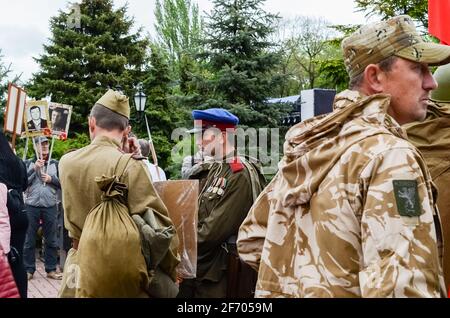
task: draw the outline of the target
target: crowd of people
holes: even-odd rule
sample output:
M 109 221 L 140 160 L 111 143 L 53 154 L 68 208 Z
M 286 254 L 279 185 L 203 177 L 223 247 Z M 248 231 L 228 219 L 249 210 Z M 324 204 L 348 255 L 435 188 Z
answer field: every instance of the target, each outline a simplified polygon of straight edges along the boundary
M 88 121 L 91 144 L 62 156 L 59 163 L 55 160 L 48 162 L 48 139 L 39 138 L 40 159 L 25 163 L 15 156 L 4 134 L 0 135 L 0 260 L 9 267 L 1 265 L 0 295 L 26 297 L 26 284 L 35 271 L 34 249 L 38 224 L 42 218 L 45 243 L 45 269 L 50 279 L 63 279 L 59 297 L 167 297 L 190 298 L 261 297 L 444 297 L 450 284 L 450 199 L 448 195 L 450 134 L 450 46 L 425 42 L 417 31 L 411 18 L 404 15 L 364 26 L 342 41 L 344 61 L 350 79 L 349 88 L 336 96 L 333 112 L 306 120 L 293 126 L 285 135 L 284 152 L 276 176 L 267 184 L 260 165 L 255 159 L 237 154 L 233 136 L 240 119 L 225 109 L 193 110 L 193 115 L 198 152 L 183 161 L 182 178 L 199 180 L 196 277 L 187 279 L 177 275 L 180 241 L 166 206 L 155 189 L 153 182 L 167 180 L 164 171 L 148 161 L 151 144 L 131 134 L 129 100 L 120 92 L 109 90 L 93 105 Z M 65 227 L 72 241 L 62 275 L 56 271 L 56 192 L 62 190 Z M 429 66 L 440 66 L 433 77 Z

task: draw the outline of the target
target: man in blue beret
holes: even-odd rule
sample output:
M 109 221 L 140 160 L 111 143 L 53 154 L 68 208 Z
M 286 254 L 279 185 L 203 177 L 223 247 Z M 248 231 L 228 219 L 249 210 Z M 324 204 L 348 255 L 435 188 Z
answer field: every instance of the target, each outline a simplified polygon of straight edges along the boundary
M 240 262 L 236 249 L 236 238 L 239 227 L 243 221 L 257 196 L 262 189 L 265 183 L 260 167 L 254 159 L 238 156 L 234 143 L 234 137 L 239 118 L 226 110 L 214 108 L 205 110 L 194 110 L 192 114 L 194 119 L 194 129 L 191 131 L 196 133 L 197 142 L 205 156 L 213 157 L 213 162 L 207 162 L 207 169 L 200 169 L 198 174 L 191 175 L 190 179 L 204 178 L 199 197 L 197 278 L 184 280 L 180 286 L 180 292 L 178 297 L 197 298 L 251 297 L 256 283 L 256 273 L 245 264 Z

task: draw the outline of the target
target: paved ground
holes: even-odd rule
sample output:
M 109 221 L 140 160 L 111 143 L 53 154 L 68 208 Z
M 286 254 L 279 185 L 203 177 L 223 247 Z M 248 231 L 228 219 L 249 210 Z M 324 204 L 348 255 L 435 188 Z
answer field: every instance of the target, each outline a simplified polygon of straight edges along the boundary
M 36 271 L 32 279 L 28 281 L 28 298 L 56 298 L 61 284 L 61 280 L 48 279 L 44 269 L 44 265 L 41 260 L 37 256 L 36 265 Z

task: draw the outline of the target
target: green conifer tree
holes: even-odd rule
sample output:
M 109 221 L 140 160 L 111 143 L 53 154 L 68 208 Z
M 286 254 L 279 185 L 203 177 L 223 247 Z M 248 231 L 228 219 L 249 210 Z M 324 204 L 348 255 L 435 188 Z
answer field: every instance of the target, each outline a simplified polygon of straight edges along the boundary
M 39 99 L 51 94 L 53 101 L 73 105 L 74 111 L 71 122 L 71 131 L 84 131 L 86 123 L 86 118 L 95 102 L 108 88 L 121 87 L 124 93 L 130 96 L 134 95 L 134 87 L 142 78 L 148 40 L 141 38 L 141 29 L 132 34 L 133 19 L 126 16 L 127 10 L 126 6 L 114 10 L 112 0 L 83 0 L 78 7 L 71 7 L 75 10 L 60 11 L 58 15 L 52 18 L 50 22 L 51 36 L 49 45 L 44 45 L 44 53 L 36 59 L 40 66 L 40 71 L 33 76 L 27 87 L 27 93 L 32 97 Z
M 146 108 L 146 112 L 152 134 L 152 136 L 158 157 L 158 162 L 161 167 L 165 167 L 169 164 L 171 151 L 174 144 L 171 139 L 172 130 L 176 128 L 182 115 L 182 111 L 178 110 L 170 97 L 172 90 L 172 81 L 170 77 L 169 66 L 169 58 L 163 49 L 156 44 L 150 44 L 150 65 L 146 72 L 146 77 L 143 83 L 144 92 L 147 97 Z
M 201 108 L 214 107 L 222 107 L 230 110 L 240 117 L 242 124 L 255 127 L 273 127 L 278 125 L 280 118 L 287 110 L 280 106 L 266 103 L 267 98 L 271 97 L 276 86 L 282 83 L 282 78 L 273 71 L 282 58 L 274 51 L 273 44 L 268 41 L 269 35 L 273 32 L 274 24 L 278 16 L 266 12 L 261 8 L 264 0 L 213 0 L 214 8 L 208 19 L 204 44 L 205 50 L 201 56 L 207 64 L 209 73 L 198 82 L 199 91 L 204 91 L 191 101 Z M 205 98 L 205 90 L 210 98 Z

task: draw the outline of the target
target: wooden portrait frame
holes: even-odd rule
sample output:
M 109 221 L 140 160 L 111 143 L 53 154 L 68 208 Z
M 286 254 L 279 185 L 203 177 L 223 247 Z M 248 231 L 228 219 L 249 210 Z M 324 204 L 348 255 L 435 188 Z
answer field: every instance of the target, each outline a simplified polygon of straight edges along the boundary
M 23 121 L 25 130 L 25 134 L 27 137 L 46 136 L 50 135 L 51 129 L 51 120 L 49 120 L 48 102 L 44 100 L 38 101 L 31 101 L 26 103 L 24 112 Z M 46 125 L 38 130 L 31 129 L 29 124 L 31 121 L 30 114 L 30 110 L 37 106 L 40 110 L 40 120 L 45 119 L 46 121 Z M 44 113 L 45 118 L 43 116 Z
M 48 118 L 50 119 L 52 130 L 52 135 L 57 136 L 63 135 L 67 136 L 68 134 L 71 119 L 73 108 L 71 105 L 62 104 L 50 102 L 48 106 L 49 116 Z M 60 112 L 63 120 L 63 125 L 59 122 L 53 123 L 53 113 L 56 111 Z
M 18 86 L 12 83 L 8 83 L 8 93 L 4 116 L 4 124 L 3 131 L 11 133 L 13 135 L 12 140 L 12 144 L 15 148 L 15 143 L 16 135 L 21 135 L 24 131 L 22 123 L 25 110 L 26 98 L 26 94 L 25 90 Z

